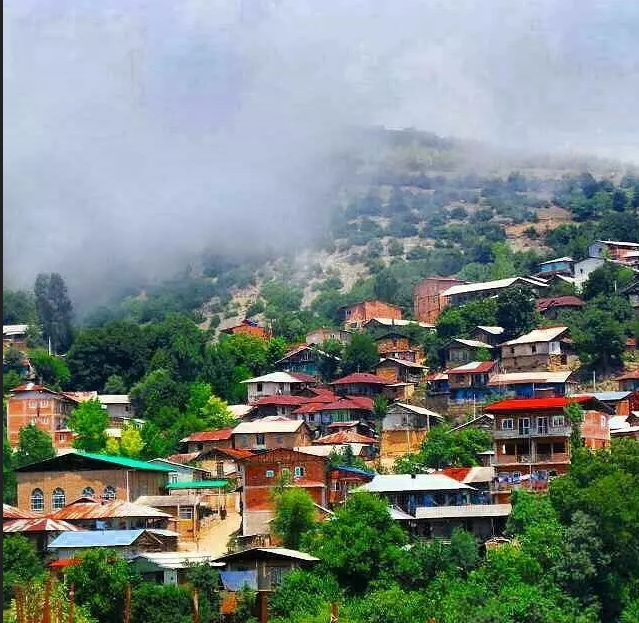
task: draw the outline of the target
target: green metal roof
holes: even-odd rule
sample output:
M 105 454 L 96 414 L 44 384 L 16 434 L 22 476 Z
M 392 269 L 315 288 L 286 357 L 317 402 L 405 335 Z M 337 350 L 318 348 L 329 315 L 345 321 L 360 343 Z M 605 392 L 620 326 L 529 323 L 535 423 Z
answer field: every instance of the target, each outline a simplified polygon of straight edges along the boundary
M 229 482 L 226 480 L 203 480 L 199 481 L 186 481 L 171 483 L 167 485 L 167 489 L 196 489 L 219 488 L 226 486 Z
M 132 459 L 125 457 L 86 452 L 82 451 L 75 451 L 74 454 L 96 460 L 104 461 L 128 468 L 150 471 L 169 472 L 175 471 L 174 469 L 167 465 L 163 465 Z

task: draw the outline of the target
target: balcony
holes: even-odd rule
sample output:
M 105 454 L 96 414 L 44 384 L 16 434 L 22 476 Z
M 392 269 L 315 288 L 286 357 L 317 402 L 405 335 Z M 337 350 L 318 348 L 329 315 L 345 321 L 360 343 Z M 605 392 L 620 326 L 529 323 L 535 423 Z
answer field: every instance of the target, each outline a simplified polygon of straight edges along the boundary
M 507 455 L 499 454 L 495 456 L 495 467 L 507 465 L 526 465 L 544 463 L 567 463 L 571 461 L 568 453 L 533 453 L 531 454 Z
M 531 427 L 520 431 L 518 428 L 507 430 L 494 430 L 494 439 L 516 439 L 534 437 L 569 437 L 571 433 L 571 426 L 549 427 L 542 427 L 531 426 Z

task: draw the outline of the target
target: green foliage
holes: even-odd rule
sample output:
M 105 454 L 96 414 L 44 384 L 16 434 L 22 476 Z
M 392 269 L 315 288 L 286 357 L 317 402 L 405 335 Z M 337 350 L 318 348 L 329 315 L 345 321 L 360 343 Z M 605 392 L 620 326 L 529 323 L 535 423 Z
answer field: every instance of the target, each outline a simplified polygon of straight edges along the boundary
M 579 403 L 574 402 L 563 408 L 565 416 L 571 427 L 571 434 L 570 438 L 571 452 L 574 454 L 583 444 L 581 431 L 584 418 L 584 413 Z
M 373 411 L 376 419 L 381 422 L 381 421 L 386 415 L 388 410 L 389 402 L 387 398 L 380 394 L 381 395 L 376 396 L 373 402 Z
M 539 322 L 539 318 L 536 312 L 534 298 L 527 289 L 520 287 L 514 288 L 507 288 L 498 295 L 497 300 L 497 307 L 495 315 L 497 326 L 504 327 L 504 339 L 511 339 L 528 332 L 535 328 Z
M 37 323 L 37 314 L 34 297 L 30 292 L 3 288 L 3 325 L 14 324 L 26 324 Z
M 38 462 L 55 456 L 56 454 L 52 441 L 51 436 L 37 428 L 35 424 L 28 424 L 20 429 L 18 444 L 14 456 L 14 465 L 18 467 L 32 463 Z
M 366 590 L 370 583 L 388 574 L 392 573 L 402 555 L 402 547 L 407 540 L 403 531 L 391 517 L 386 502 L 370 494 L 361 492 L 350 495 L 343 507 L 335 512 L 335 518 L 321 524 L 315 532 L 309 534 L 303 547 L 320 558 L 319 572 L 332 574 L 343 589 L 350 593 L 360 594 Z
M 16 372 L 21 374 L 25 368 L 24 361 L 25 358 L 23 353 L 11 345 L 7 350 L 3 352 L 3 365 L 5 370 Z
M 14 594 L 14 586 L 35 580 L 44 573 L 44 567 L 31 542 L 21 535 L 5 535 L 3 539 L 3 552 L 2 556 L 3 570 L 3 604 L 5 609 L 9 606 Z
M 329 356 L 321 356 L 318 361 L 318 373 L 324 382 L 332 382 L 337 376 L 338 370 L 344 347 L 339 341 L 329 338 L 322 343 L 317 349 Z
M 216 430 L 235 426 L 238 423 L 235 417 L 228 407 L 228 404 L 222 399 L 212 395 L 201 410 L 201 414 L 206 424 L 206 430 Z
M 298 487 L 290 487 L 285 489 L 276 497 L 275 516 L 272 525 L 273 532 L 281 539 L 283 546 L 293 549 L 299 549 L 303 536 L 315 527 L 317 522 L 315 504 L 307 491 Z
M 178 383 L 167 369 L 155 369 L 147 374 L 144 378 L 133 386 L 130 391 L 131 402 L 140 417 L 153 420 L 162 427 L 168 427 L 173 424 L 178 413 L 170 410 L 173 409 L 178 411 L 186 405 L 186 396 L 188 389 L 182 384 Z
M 234 623 L 257 623 L 257 619 L 253 615 L 256 605 L 257 593 L 245 585 L 240 590 L 236 592 L 236 606 L 233 617 L 234 617 Z
M 136 459 L 141 457 L 144 444 L 140 431 L 136 425 L 132 424 L 129 424 L 123 427 L 119 444 L 120 454 L 123 456 Z
M 21 384 L 23 379 L 19 373 L 13 370 L 12 370 L 7 373 L 3 375 L 3 395 L 7 395 L 10 391 Z
M 342 373 L 346 375 L 356 372 L 369 372 L 379 361 L 379 356 L 376 342 L 371 336 L 365 333 L 356 333 L 352 335 L 350 343 L 344 348 L 341 365 Z
M 590 274 L 588 279 L 583 285 L 583 294 L 585 299 L 590 300 L 600 295 L 611 296 L 631 283 L 634 277 L 634 272 L 629 268 L 615 264 L 611 262 L 606 262 Z
M 397 460 L 393 468 L 395 473 L 423 473 L 430 468 L 441 469 L 448 466 L 465 466 L 478 464 L 477 454 L 491 447 L 492 443 L 492 438 L 489 432 L 482 429 L 470 427 L 454 431 L 447 425 L 442 424 L 432 428 L 424 441 L 419 452 L 413 455 L 407 455 Z
M 37 276 L 34 287 L 36 309 L 42 326 L 42 330 L 45 340 L 50 340 L 52 349 L 54 353 L 66 352 L 73 341 L 72 321 L 73 317 L 73 308 L 67 292 L 66 285 L 61 275 L 57 273 L 45 274 L 41 273 Z
M 14 462 L 13 450 L 7 439 L 5 434 L 3 437 L 3 503 L 14 504 L 17 497 L 17 488 L 16 479 L 14 471 L 15 467 Z
M 210 620 L 211 622 L 217 620 L 220 604 L 220 597 L 219 588 L 220 584 L 219 573 L 215 568 L 206 563 L 188 563 L 186 573 L 186 579 L 191 586 L 198 591 L 198 596 L 200 607 L 200 617 L 202 621 Z
M 56 356 L 49 355 L 47 351 L 41 349 L 37 349 L 30 352 L 29 358 L 38 379 L 42 384 L 55 390 L 68 389 L 71 376 L 68 366 L 64 359 Z
M 73 443 L 75 448 L 89 452 L 102 452 L 105 448 L 107 439 L 106 430 L 108 426 L 109 418 L 107 410 L 103 408 L 98 398 L 82 402 L 74 409 L 69 419 L 69 426 L 76 434 Z
M 121 395 L 127 393 L 127 389 L 123 378 L 118 374 L 113 374 L 108 377 L 106 382 L 104 386 L 104 393 L 108 395 Z
M 181 585 L 160 585 L 147 582 L 143 582 L 134 588 L 131 595 L 131 623 L 146 623 L 150 622 L 157 623 L 191 623 L 191 597 L 188 587 Z
M 269 604 L 269 611 L 272 616 L 285 618 L 303 615 L 308 613 L 313 615 L 326 614 L 328 603 L 337 601 L 342 597 L 340 588 L 334 577 L 329 574 L 320 574 L 303 570 L 294 570 L 286 575 L 282 583 L 271 597 Z
M 68 568 L 66 576 L 66 581 L 68 585 L 74 584 L 77 603 L 84 605 L 92 616 L 102 623 L 120 623 L 123 611 L 126 585 L 135 579 L 132 575 L 127 562 L 115 552 L 104 548 L 89 549 L 82 555 L 79 563 Z M 135 601 L 132 594 L 132 610 Z

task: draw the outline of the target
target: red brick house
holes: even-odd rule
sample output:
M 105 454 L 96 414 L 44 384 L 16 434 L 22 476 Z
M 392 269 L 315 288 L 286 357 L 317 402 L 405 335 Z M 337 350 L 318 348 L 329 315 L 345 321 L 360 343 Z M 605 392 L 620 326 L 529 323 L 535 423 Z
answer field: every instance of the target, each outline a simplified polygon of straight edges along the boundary
M 346 329 L 357 330 L 361 329 L 364 324 L 370 320 L 377 317 L 394 319 L 398 320 L 402 319 L 402 307 L 378 300 L 369 300 L 342 307 L 344 324 Z
M 316 504 L 325 507 L 327 502 L 327 458 L 308 454 L 288 449 L 281 448 L 257 454 L 241 460 L 243 464 L 243 470 L 241 492 L 242 522 L 242 535 L 247 536 L 270 533 L 269 521 L 274 517 L 274 506 L 272 496 L 275 486 L 285 478 L 290 482 L 290 486 L 301 487 L 307 491 Z
M 414 317 L 419 321 L 430 323 L 435 323 L 446 302 L 441 296 L 442 292 L 455 285 L 461 285 L 467 283 L 458 279 L 449 277 L 429 277 L 420 282 L 414 287 L 413 294 L 413 301 Z
M 345 502 L 349 491 L 370 482 L 374 477 L 374 473 L 361 469 L 348 466 L 337 466 L 330 470 L 329 477 L 329 500 L 328 498 L 329 507 L 332 508 Z
M 220 332 L 231 335 L 244 334 L 263 339 L 269 339 L 271 336 L 271 332 L 268 328 L 261 326 L 256 322 L 245 318 L 240 324 L 224 329 Z

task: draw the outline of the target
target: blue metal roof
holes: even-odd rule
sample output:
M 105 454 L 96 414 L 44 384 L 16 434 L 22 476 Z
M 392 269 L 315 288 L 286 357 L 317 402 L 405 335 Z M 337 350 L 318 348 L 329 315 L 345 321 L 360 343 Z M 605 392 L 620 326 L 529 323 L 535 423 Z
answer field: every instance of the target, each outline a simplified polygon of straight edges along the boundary
M 373 471 L 368 471 L 358 468 L 347 466 L 338 465 L 333 469 L 336 469 L 359 475 L 374 477 L 376 473 Z
M 73 532 L 66 532 L 61 534 L 55 539 L 51 543 L 48 547 L 53 549 L 60 548 L 78 548 L 101 547 L 121 547 L 128 546 L 134 543 L 144 531 L 163 536 L 178 536 L 176 532 L 167 530 L 153 529 L 135 529 L 133 530 L 92 530 Z M 75 538 L 67 538 L 69 535 L 75 535 Z

